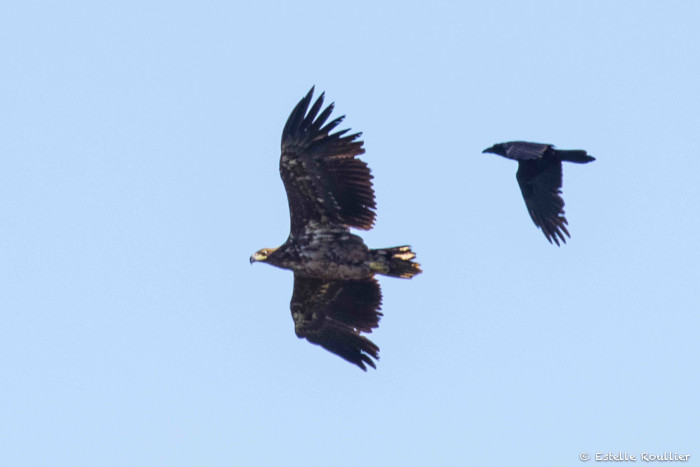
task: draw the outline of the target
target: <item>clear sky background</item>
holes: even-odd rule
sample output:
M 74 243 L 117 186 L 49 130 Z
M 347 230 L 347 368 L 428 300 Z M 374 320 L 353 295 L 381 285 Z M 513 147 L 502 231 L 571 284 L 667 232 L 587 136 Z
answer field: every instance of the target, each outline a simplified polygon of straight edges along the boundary
M 580 465 L 580 452 L 679 452 L 700 460 L 698 255 L 700 239 L 700 3 L 691 1 L 495 2 L 27 2 L 3 2 L 0 16 L 0 466 L 268 466 Z M 379 367 L 366 373 L 295 336 L 289 309 L 292 273 L 247 260 L 256 249 L 282 244 L 288 233 L 287 200 L 278 172 L 280 132 L 293 107 L 315 83 L 353 130 L 362 131 L 379 204 L 376 227 L 362 236 L 371 247 L 411 244 L 425 272 L 411 281 L 381 277 L 384 319 L 372 338 L 381 348 Z M 572 239 L 562 248 L 550 245 L 528 217 L 515 177 L 517 163 L 480 152 L 494 143 L 518 139 L 552 143 L 561 148 L 587 149 L 598 161 L 564 167 L 564 196 Z

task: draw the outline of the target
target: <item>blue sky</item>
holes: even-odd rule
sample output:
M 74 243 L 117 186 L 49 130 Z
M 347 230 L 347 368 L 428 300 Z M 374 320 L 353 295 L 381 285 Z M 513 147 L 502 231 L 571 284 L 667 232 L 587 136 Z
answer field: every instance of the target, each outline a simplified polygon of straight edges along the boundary
M 698 270 L 700 171 L 697 143 L 700 120 L 700 5 L 692 2 L 408 2 L 329 3 L 139 2 L 14 2 L 0 7 L 0 370 L 0 464 L 9 466 L 240 465 L 578 465 L 581 452 L 676 452 L 700 457 Z M 353 130 L 362 131 L 379 205 L 376 227 L 362 236 L 371 247 L 411 244 L 426 272 L 410 281 L 381 277 L 384 319 L 372 338 L 381 348 L 378 370 L 365 373 L 295 336 L 289 310 L 292 273 L 247 261 L 254 250 L 283 243 L 288 231 L 287 201 L 277 170 L 281 129 L 293 106 L 315 83 Z M 550 245 L 530 221 L 515 180 L 516 163 L 480 151 L 494 143 L 518 139 L 554 143 L 560 148 L 587 149 L 598 161 L 564 167 L 564 196 L 572 239 L 560 248 Z

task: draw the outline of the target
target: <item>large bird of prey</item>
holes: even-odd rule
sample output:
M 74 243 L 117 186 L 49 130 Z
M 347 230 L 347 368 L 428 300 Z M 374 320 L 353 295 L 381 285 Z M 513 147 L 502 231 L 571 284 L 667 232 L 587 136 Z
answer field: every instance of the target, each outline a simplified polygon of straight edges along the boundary
M 564 215 L 564 201 L 561 196 L 562 180 L 562 161 L 581 163 L 587 163 L 596 160 L 584 150 L 557 150 L 553 145 L 521 141 L 500 143 L 484 150 L 483 153 L 492 153 L 518 161 L 519 166 L 516 176 L 519 185 L 528 211 L 535 225 L 541 229 L 549 242 L 553 241 L 559 246 L 561 241 L 566 243 L 565 235 L 571 237 L 566 227 L 568 223 Z
M 350 232 L 349 227 L 368 230 L 374 225 L 376 207 L 370 171 L 366 163 L 355 157 L 364 153 L 361 133 L 348 134 L 349 129 L 330 133 L 343 121 L 344 115 L 327 123 L 334 106 L 333 102 L 322 110 L 324 93 L 310 107 L 314 87 L 293 109 L 283 129 L 281 145 L 280 174 L 287 193 L 290 215 L 290 232 L 286 241 L 279 248 L 264 248 L 253 254 L 249 262 L 264 262 L 294 272 L 294 287 L 290 306 L 297 336 L 325 348 L 366 371 L 366 364 L 376 368 L 374 359 L 378 359 L 379 348 L 361 333 L 369 333 L 379 325 L 382 295 L 375 274 L 404 278 L 410 278 L 421 272 L 420 265 L 412 261 L 415 255 L 408 246 L 379 249 L 369 249 L 360 237 Z

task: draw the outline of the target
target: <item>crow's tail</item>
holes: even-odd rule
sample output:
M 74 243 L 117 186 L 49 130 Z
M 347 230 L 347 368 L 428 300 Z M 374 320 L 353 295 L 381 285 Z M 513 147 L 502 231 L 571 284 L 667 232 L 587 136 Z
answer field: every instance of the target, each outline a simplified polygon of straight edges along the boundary
M 595 160 L 595 157 L 589 156 L 585 150 L 556 150 L 556 153 L 562 161 L 566 161 L 578 163 L 587 163 Z

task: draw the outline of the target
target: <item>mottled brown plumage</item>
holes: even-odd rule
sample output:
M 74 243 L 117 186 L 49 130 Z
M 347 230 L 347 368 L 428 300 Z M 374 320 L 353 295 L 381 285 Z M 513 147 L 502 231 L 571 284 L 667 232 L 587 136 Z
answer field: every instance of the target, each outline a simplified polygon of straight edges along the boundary
M 379 284 L 374 278 L 363 280 L 328 280 L 304 277 L 295 274 L 293 295 L 290 305 L 296 333 L 299 338 L 305 338 L 310 342 L 321 346 L 366 370 L 366 364 L 375 367 L 372 358 L 377 359 L 379 348 L 360 332 L 369 333 L 378 326 L 381 315 L 380 309 L 382 297 Z
M 309 109 L 314 88 L 293 109 L 283 130 L 281 147 L 280 172 L 287 194 L 290 214 L 290 233 L 285 243 L 279 247 L 261 249 L 251 257 L 251 262 L 259 261 L 294 271 L 294 291 L 290 306 L 297 336 L 319 345 L 365 370 L 367 365 L 375 367 L 374 359 L 378 359 L 378 347 L 363 335 L 377 327 L 380 319 L 381 293 L 375 274 L 409 278 L 421 272 L 419 265 L 411 260 L 416 256 L 407 246 L 370 250 L 360 237 L 350 232 L 349 227 L 368 230 L 374 225 L 376 205 L 370 170 L 365 162 L 356 157 L 365 152 L 359 133 L 348 134 L 348 129 L 331 133 L 345 117 L 340 117 L 326 123 L 333 110 L 333 103 L 323 109 L 323 93 Z

